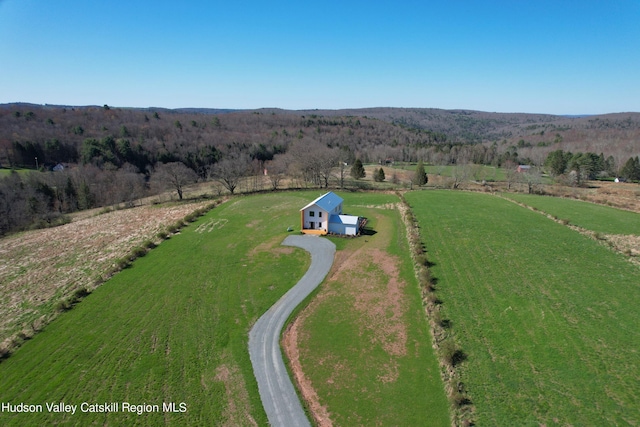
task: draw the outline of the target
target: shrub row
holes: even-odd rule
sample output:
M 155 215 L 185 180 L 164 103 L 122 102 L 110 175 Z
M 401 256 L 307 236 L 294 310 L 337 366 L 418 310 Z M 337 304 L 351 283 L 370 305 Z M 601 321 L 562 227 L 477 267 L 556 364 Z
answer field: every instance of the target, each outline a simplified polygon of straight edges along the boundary
M 0 343 L 0 361 L 8 357 L 20 346 L 26 341 L 30 339 L 43 328 L 45 321 L 41 318 L 33 321 L 30 327 L 23 329 L 12 337 L 6 339 L 4 342 Z
M 75 290 L 72 294 L 61 300 L 56 304 L 56 311 L 63 312 L 69 310 L 76 304 L 92 292 L 87 287 L 83 287 Z

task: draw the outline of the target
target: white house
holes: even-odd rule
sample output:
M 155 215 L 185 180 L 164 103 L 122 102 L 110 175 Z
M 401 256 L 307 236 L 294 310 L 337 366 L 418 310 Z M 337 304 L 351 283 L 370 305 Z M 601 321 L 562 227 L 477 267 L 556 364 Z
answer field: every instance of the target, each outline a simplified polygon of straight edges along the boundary
M 332 192 L 328 192 L 311 202 L 300 210 L 301 216 L 301 231 L 306 234 L 310 234 L 325 235 L 329 233 L 345 235 L 359 235 L 362 224 L 362 218 L 356 216 L 343 214 L 343 199 Z

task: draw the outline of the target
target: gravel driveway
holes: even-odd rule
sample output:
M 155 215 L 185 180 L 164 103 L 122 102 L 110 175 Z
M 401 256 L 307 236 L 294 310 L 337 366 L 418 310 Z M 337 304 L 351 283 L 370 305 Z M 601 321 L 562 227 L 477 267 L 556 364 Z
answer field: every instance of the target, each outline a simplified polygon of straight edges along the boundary
M 297 306 L 322 282 L 332 266 L 335 252 L 335 245 L 328 240 L 317 236 L 298 236 L 290 235 L 283 241 L 282 245 L 300 247 L 311 253 L 311 264 L 308 270 L 296 285 L 292 288 L 263 315 L 258 320 L 249 333 L 249 352 L 264 409 L 272 426 L 311 426 L 307 418 L 284 365 L 279 340 L 285 321 Z

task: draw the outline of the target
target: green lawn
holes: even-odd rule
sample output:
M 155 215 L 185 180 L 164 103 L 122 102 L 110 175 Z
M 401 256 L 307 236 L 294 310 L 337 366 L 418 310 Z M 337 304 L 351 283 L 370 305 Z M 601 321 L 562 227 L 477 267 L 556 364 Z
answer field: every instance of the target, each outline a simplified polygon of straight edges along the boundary
M 543 216 L 504 200 L 486 194 L 440 191 L 409 192 L 406 197 L 419 220 L 437 285 L 443 317 L 451 321 L 454 337 L 468 357 L 459 367 L 462 379 L 476 408 L 477 425 L 548 425 L 636 425 L 640 423 L 640 316 L 637 303 L 640 298 L 640 270 L 621 256 L 592 240 Z
M 33 172 L 36 170 L 30 169 L 14 169 L 0 168 L 0 178 L 2 178 L 8 176 L 14 171 L 21 174 L 25 174 L 29 172 Z
M 504 169 L 491 166 L 481 165 L 469 165 L 470 170 L 477 172 L 477 177 L 479 180 L 496 181 L 502 181 L 506 180 L 506 172 Z M 447 166 L 441 165 L 425 165 L 425 171 L 431 175 L 439 175 L 447 177 L 451 177 L 456 167 L 451 165 Z M 406 163 L 397 163 L 391 167 L 398 169 L 415 171 L 416 164 Z M 471 179 L 475 179 L 472 175 Z
M 111 279 L 68 313 L 62 315 L 0 365 L 0 402 L 39 404 L 63 401 L 70 404 L 116 402 L 145 403 L 186 402 L 187 413 L 152 413 L 139 416 L 126 413 L 96 414 L 14 414 L 0 413 L 0 425 L 51 425 L 57 423 L 80 425 L 222 425 L 251 425 L 253 420 L 264 426 L 266 421 L 251 368 L 247 347 L 249 326 L 302 276 L 308 266 L 309 258 L 307 252 L 279 247 L 288 226 L 299 224 L 298 209 L 308 203 L 315 191 L 238 198 L 215 209 Z
M 352 212 L 369 218 L 369 226 L 377 233 L 358 239 L 336 239 L 342 241 L 341 269 L 325 282 L 306 313 L 299 333 L 301 345 L 300 351 L 303 370 L 312 382 L 322 405 L 326 407 L 335 425 L 361 425 L 450 426 L 447 400 L 433 349 L 419 289 L 413 272 L 403 225 L 398 210 L 364 207 L 399 201 L 395 196 L 390 200 L 388 195 L 367 196 L 369 200 L 350 195 L 345 197 L 345 206 L 356 205 Z
M 503 195 L 507 197 L 561 219 L 567 220 L 572 224 L 592 231 L 610 234 L 640 235 L 640 214 L 610 207 L 576 200 L 553 197 L 509 193 Z

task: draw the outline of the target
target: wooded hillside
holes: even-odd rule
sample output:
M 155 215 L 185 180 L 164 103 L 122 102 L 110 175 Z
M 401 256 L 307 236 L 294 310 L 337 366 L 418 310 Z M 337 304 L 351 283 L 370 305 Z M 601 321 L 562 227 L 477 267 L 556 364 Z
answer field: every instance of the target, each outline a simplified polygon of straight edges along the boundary
M 589 158 L 606 158 L 608 174 L 621 170 L 629 159 L 640 155 L 640 113 L 624 113 L 599 116 L 569 117 L 535 114 L 511 114 L 458 110 L 380 108 L 350 110 L 325 110 L 291 111 L 275 109 L 245 110 L 184 109 L 172 110 L 157 108 L 140 109 L 92 106 L 85 107 L 37 105 L 16 103 L 0 105 L 0 167 L 7 169 L 21 168 L 53 173 L 7 176 L 0 181 L 0 234 L 37 223 L 54 224 L 60 215 L 76 210 L 127 202 L 171 187 L 181 198 L 183 186 L 196 181 L 216 179 L 231 193 L 242 177 L 262 175 L 266 168 L 274 190 L 285 175 L 305 185 L 328 186 L 331 179 L 344 177 L 344 165 L 352 165 L 357 158 L 366 163 L 396 161 L 440 164 L 543 165 L 550 153 L 562 150 L 569 158 L 576 153 L 589 152 Z

